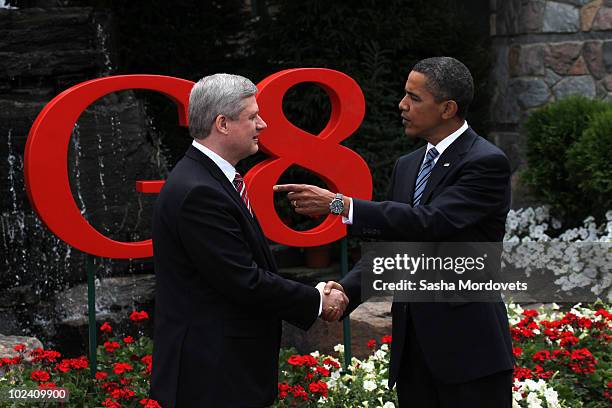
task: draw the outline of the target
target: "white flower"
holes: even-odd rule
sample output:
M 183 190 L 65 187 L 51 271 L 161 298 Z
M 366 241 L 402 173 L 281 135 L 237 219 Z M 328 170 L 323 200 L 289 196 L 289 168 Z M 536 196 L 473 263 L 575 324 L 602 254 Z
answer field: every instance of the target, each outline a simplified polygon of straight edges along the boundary
M 344 353 L 344 345 L 342 344 L 336 344 L 338 345 L 334 346 L 334 351 L 338 352 L 339 353 Z
M 558 399 L 558 393 L 554 390 L 552 388 L 548 388 L 544 391 L 544 395 L 548 408 L 556 408 L 560 407 L 560 405 Z
M 526 399 L 529 408 L 543 408 L 541 402 L 537 394 L 533 392 L 528 394 Z
M 373 372 L 375 370 L 375 366 L 373 362 L 369 361 L 368 361 L 361 363 L 361 368 L 362 366 L 363 370 L 369 373 Z
M 338 383 L 339 378 L 340 380 L 341 375 L 339 370 L 337 371 L 333 371 L 330 376 L 328 381 L 327 384 L 329 389 L 335 388 Z
M 311 352 L 310 355 L 315 358 L 318 358 L 320 355 L 319 351 L 313 351 L 315 352 Z
M 381 407 L 384 408 L 395 408 L 395 406 L 393 402 L 387 401 L 389 402 L 387 402 Z
M 365 380 L 363 384 L 363 388 L 367 391 L 371 392 L 377 388 L 377 386 L 375 382 L 371 380 Z
M 375 352 L 373 357 L 378 360 L 384 360 L 386 357 L 386 352 L 380 349 Z
M 382 350 L 386 352 L 387 351 L 389 351 L 389 347 L 388 344 L 385 343 L 381 345 L 380 350 Z

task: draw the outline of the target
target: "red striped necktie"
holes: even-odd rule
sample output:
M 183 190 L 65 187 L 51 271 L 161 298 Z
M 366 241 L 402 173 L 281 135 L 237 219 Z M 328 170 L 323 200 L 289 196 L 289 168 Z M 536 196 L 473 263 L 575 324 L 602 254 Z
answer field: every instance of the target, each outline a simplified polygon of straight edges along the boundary
M 247 208 L 251 214 L 252 216 L 253 214 L 250 203 L 247 193 L 246 185 L 241 175 L 237 172 L 236 171 L 235 176 L 235 177 L 233 181 L 233 184 L 237 191 L 240 195 Z

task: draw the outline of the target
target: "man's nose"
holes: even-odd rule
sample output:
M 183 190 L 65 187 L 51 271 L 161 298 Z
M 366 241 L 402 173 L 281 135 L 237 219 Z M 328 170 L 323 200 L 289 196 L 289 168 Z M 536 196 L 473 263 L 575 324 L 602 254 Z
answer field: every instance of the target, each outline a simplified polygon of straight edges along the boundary
M 267 128 L 267 123 L 259 116 L 258 127 L 261 131 L 262 130 L 266 128 Z
M 408 111 L 409 109 L 409 105 L 407 102 L 406 97 L 405 97 L 399 102 L 398 106 L 400 110 L 404 111 Z

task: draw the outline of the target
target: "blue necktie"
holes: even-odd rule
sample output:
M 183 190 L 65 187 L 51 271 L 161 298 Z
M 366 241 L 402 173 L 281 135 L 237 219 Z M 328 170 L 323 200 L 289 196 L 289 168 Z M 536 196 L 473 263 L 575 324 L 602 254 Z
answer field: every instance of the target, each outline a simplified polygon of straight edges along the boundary
M 434 165 L 435 159 L 439 154 L 435 147 L 430 149 L 427 153 L 424 161 L 419 172 L 415 186 L 413 198 L 413 208 L 419 205 L 422 196 L 428 180 Z

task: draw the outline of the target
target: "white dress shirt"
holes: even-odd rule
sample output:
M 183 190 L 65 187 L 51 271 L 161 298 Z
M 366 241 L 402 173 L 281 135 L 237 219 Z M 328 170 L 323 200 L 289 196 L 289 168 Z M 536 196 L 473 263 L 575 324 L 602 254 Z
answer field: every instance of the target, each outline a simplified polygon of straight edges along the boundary
M 224 159 L 219 155 L 207 147 L 193 140 L 192 145 L 208 157 L 221 169 L 223 173 L 233 185 L 233 181 L 235 177 L 236 171 L 235 167 L 231 165 L 228 161 Z M 325 284 L 324 282 L 318 284 L 316 288 L 320 295 L 320 303 L 319 307 L 318 316 L 320 316 L 322 311 L 322 306 L 323 288 Z
M 208 157 L 221 169 L 224 174 L 232 184 L 235 177 L 236 171 L 233 165 L 216 153 L 207 147 L 199 143 L 194 140 L 191 145 L 199 150 Z
M 442 140 L 435 146 L 428 142 L 424 160 L 429 150 L 435 147 L 439 154 L 434 160 L 434 166 L 447 148 L 463 133 L 467 130 L 468 126 L 467 121 L 464 121 L 463 125 L 458 129 Z M 349 206 L 349 212 L 348 217 L 342 217 L 343 223 L 349 225 L 353 224 L 353 207 L 352 198 L 349 198 L 350 205 Z

